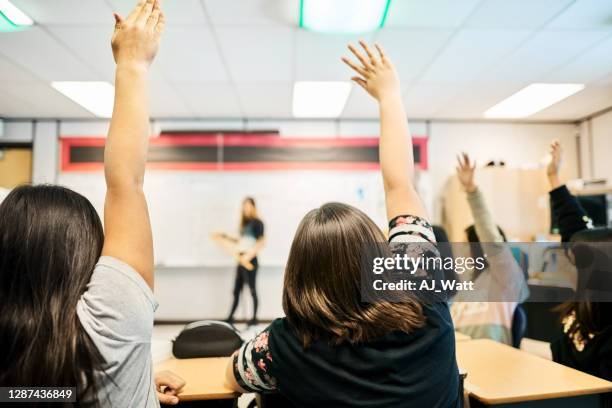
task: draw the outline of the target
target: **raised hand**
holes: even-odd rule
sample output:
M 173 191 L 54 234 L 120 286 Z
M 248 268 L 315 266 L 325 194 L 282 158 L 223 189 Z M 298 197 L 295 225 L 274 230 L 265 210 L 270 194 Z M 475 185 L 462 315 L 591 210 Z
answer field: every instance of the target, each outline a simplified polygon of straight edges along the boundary
M 350 78 L 363 88 L 376 99 L 380 101 L 384 97 L 388 95 L 399 96 L 400 92 L 400 82 L 394 66 L 379 44 L 375 44 L 376 53 L 372 51 L 368 44 L 363 41 L 359 42 L 366 55 L 351 44 L 347 47 L 359 61 L 359 63 L 354 62 L 350 59 L 346 57 L 342 57 L 343 62 L 353 69 L 358 75 Z
M 165 17 L 160 7 L 159 0 L 140 0 L 137 6 L 126 19 L 115 13 L 114 15 L 116 23 L 111 42 L 116 65 L 129 64 L 134 64 L 148 67 L 155 57 L 159 48 L 160 39 L 165 27 Z
M 476 162 L 471 160 L 467 153 L 463 152 L 462 154 L 457 156 L 458 165 L 456 166 L 456 170 L 458 178 L 466 191 L 466 192 L 471 193 L 476 191 L 477 187 L 474 180 L 475 170 L 476 166 Z
M 562 164 L 562 147 L 559 141 L 556 140 L 551 143 L 550 147 L 550 151 L 551 159 L 547 167 L 547 174 L 551 188 L 558 188 L 561 184 L 559 175 Z

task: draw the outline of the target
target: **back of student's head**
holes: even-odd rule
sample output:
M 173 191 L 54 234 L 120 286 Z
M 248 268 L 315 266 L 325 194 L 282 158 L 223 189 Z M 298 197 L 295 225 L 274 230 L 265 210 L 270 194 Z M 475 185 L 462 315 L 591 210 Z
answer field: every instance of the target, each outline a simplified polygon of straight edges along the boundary
M 475 270 L 471 278 L 474 281 L 484 270 L 488 268 L 488 263 L 484 255 L 484 251 L 482 247 L 481 242 L 476 230 L 475 225 L 470 225 L 465 231 L 467 240 L 470 247 L 471 257 L 475 259 L 478 258 L 483 258 L 486 266 L 483 270 Z M 498 225 L 497 227 L 499 232 L 502 237 L 504 242 L 507 242 L 507 238 L 504 231 Z
M 85 290 L 101 252 L 104 238 L 102 225 L 96 211 L 86 198 L 70 190 L 56 186 L 45 185 L 41 186 L 22 186 L 14 189 L 0 205 L 0 351 L 0 386 L 78 386 L 83 399 L 92 395 L 95 385 L 93 370 L 99 362 L 97 350 L 79 323 L 76 312 L 77 302 Z
M 598 298 L 606 295 L 612 296 L 612 228 L 598 228 L 580 231 L 572 236 L 568 248 L 571 253 L 570 257 L 575 265 L 577 273 L 577 300 L 566 302 L 556 309 L 564 319 L 569 313 L 575 316 L 572 325 L 568 324 L 566 332 L 571 335 L 577 333 L 584 339 L 588 339 L 590 335 L 600 331 L 612 324 L 612 302 L 606 302 L 594 301 L 592 295 L 597 294 Z
M 339 203 L 329 203 L 309 212 L 300 223 L 292 244 L 284 277 L 283 307 L 289 322 L 305 347 L 315 340 L 323 340 L 332 344 L 369 341 L 394 331 L 409 332 L 422 325 L 424 320 L 421 307 L 417 300 L 409 297 L 403 298 L 401 303 L 378 300 L 363 303 L 360 283 L 362 271 L 370 267 L 362 252 L 367 250 L 370 256 L 387 257 L 391 256 L 388 246 L 382 244 L 386 241 L 382 232 L 366 214 L 351 206 Z

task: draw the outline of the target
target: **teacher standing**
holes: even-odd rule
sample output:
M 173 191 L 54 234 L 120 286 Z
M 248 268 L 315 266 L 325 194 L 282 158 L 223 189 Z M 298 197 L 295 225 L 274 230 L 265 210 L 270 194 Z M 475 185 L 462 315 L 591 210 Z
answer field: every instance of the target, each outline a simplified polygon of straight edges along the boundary
M 247 324 L 252 325 L 257 324 L 257 320 L 258 298 L 256 288 L 256 279 L 258 268 L 258 254 L 265 244 L 264 231 L 264 225 L 258 215 L 255 200 L 251 197 L 247 197 L 243 200 L 240 227 L 240 237 L 233 237 L 224 233 L 219 233 L 215 234 L 215 238 L 231 246 L 233 253 L 238 261 L 233 293 L 233 301 L 229 315 L 226 321 L 230 323 L 234 323 L 234 315 L 238 305 L 242 289 L 245 283 L 248 285 L 253 301 L 253 313 L 252 318 Z

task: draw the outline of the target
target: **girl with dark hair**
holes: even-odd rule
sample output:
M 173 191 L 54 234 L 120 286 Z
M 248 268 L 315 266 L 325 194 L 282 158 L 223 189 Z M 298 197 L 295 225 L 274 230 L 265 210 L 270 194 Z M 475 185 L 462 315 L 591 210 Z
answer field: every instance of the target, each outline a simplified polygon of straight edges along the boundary
M 551 143 L 551 161 L 548 166 L 547 173 L 551 189 L 550 193 L 552 216 L 558 226 L 563 242 L 570 242 L 571 255 L 577 268 L 577 288 L 584 294 L 589 294 L 588 290 L 583 290 L 590 284 L 597 284 L 597 278 L 610 282 L 612 259 L 610 255 L 612 244 L 612 229 L 606 228 L 593 229 L 591 221 L 577 200 L 560 180 L 559 176 L 562 160 L 562 149 L 559 141 Z M 566 302 L 557 307 L 561 319 L 558 336 L 551 344 L 553 360 L 560 363 L 608 380 L 612 380 L 612 303 L 590 301 L 587 295 L 578 300 Z M 584 268 L 584 258 L 591 260 L 594 252 L 598 253 L 598 262 L 605 267 L 595 271 L 599 276 L 593 276 L 589 268 Z M 609 289 L 602 285 L 599 290 Z M 588 243 L 596 243 L 589 248 Z M 587 244 L 582 247 L 580 243 Z
M 465 191 L 475 225 L 466 228 L 466 235 L 471 247 L 471 258 L 484 257 L 486 267 L 481 270 L 475 269 L 465 274 L 462 279 L 474 282 L 474 289 L 481 294 L 467 293 L 459 293 L 453 300 L 451 311 L 456 330 L 474 338 L 489 338 L 510 345 L 514 343 L 512 335 L 512 324 L 515 311 L 518 305 L 527 299 L 529 292 L 524 272 L 516 260 L 510 248 L 504 244 L 507 240 L 502 230 L 496 225 L 482 193 L 475 182 L 476 163 L 464 152 L 458 159 L 458 164 L 456 168 L 458 178 Z M 478 299 L 474 297 L 481 297 L 486 299 Z
M 426 218 L 425 210 L 412 182 L 414 171 L 411 140 L 403 105 L 398 76 L 392 63 L 379 46 L 374 50 L 361 41 L 364 53 L 353 46 L 348 47 L 359 60 L 359 64 L 343 59 L 359 75 L 352 79 L 378 101 L 380 109 L 381 131 L 379 151 L 390 231 L 389 245 L 385 244 L 384 234 L 367 215 L 355 208 L 341 203 L 329 203 L 307 213 L 299 225 L 291 247 L 284 278 L 283 305 L 286 317 L 276 320 L 266 329 L 234 354 L 227 368 L 227 385 L 239 392 L 276 390 L 298 407 L 395 407 L 408 405 L 417 407 L 455 407 L 459 405 L 459 378 L 455 355 L 454 330 L 446 301 L 424 302 L 406 292 L 397 302 L 386 299 L 363 300 L 361 289 L 362 271 L 372 267 L 363 256 L 368 249 L 383 257 L 416 256 L 422 248 L 435 243 L 433 231 Z
M 53 185 L 24 186 L 14 189 L 0 205 L 0 363 L 0 387 L 76 387 L 77 406 L 132 407 L 159 407 L 153 375 L 150 343 L 156 303 L 152 293 L 154 277 L 152 239 L 146 200 L 142 189 L 149 128 L 147 108 L 147 70 L 156 54 L 166 20 L 156 0 L 141 1 L 126 20 L 115 14 L 116 23 L 112 44 L 116 65 L 116 89 L 114 111 L 105 148 L 105 172 L 107 189 L 104 214 L 105 233 L 96 211 L 88 200 L 74 191 Z M 178 403 L 176 394 L 182 386 L 181 380 L 166 374 L 156 383 L 169 386 L 170 394 L 159 394 L 164 403 Z
M 240 224 L 240 236 L 236 237 L 223 233 L 218 233 L 213 234 L 213 238 L 221 243 L 238 261 L 233 292 L 233 300 L 229 315 L 226 320 L 229 324 L 234 322 L 234 315 L 236 311 L 244 284 L 246 283 L 252 296 L 253 304 L 253 312 L 252 319 L 247 323 L 250 325 L 257 325 L 258 298 L 256 288 L 256 278 L 259 265 L 257 255 L 265 244 L 264 229 L 264 225 L 258 215 L 255 200 L 251 197 L 247 197 L 243 200 Z

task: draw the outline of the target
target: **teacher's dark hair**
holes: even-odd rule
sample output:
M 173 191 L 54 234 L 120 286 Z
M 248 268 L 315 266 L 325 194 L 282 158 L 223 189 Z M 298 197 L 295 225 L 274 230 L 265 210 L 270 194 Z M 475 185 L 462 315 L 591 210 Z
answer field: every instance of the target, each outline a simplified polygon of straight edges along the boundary
M 292 244 L 284 277 L 283 307 L 289 323 L 305 347 L 314 341 L 322 339 L 334 345 L 345 342 L 356 343 L 370 341 L 394 331 L 411 332 L 425 323 L 421 304 L 413 297 L 405 297 L 400 303 L 382 299 L 371 302 L 361 302 L 361 272 L 370 266 L 362 255 L 363 250 L 378 252 L 372 256 L 392 257 L 388 244 L 382 245 L 386 240 L 382 232 L 366 214 L 351 206 L 339 203 L 329 203 L 308 213 L 300 223 Z
M 85 197 L 66 188 L 48 185 L 16 187 L 0 205 L 0 351 L 0 386 L 77 386 L 77 397 L 82 405 L 97 405 L 95 373 L 103 361 L 99 352 L 80 324 L 76 310 L 78 300 L 85 291 L 101 252 L 104 240 L 102 224 L 93 206 Z

